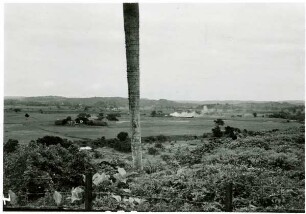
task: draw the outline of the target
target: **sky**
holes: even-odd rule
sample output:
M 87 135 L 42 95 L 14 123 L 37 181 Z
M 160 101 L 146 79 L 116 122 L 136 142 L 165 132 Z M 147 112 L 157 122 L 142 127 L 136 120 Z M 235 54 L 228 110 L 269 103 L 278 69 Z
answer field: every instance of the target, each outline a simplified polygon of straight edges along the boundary
M 140 7 L 140 90 L 142 98 L 180 100 L 298 100 L 305 98 L 305 30 L 304 5 L 300 3 L 208 3 L 153 4 L 142 3 Z M 122 4 L 5 4 L 4 13 L 4 96 L 42 96 L 51 95 L 71 97 L 128 97 Z

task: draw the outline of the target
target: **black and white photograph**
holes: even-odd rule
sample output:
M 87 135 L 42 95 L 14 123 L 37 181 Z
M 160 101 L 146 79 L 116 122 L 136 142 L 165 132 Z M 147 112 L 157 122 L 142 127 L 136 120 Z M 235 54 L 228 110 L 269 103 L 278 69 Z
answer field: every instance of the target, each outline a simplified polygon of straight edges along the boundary
M 242 1 L 194 2 L 183 1 L 171 2 L 118 1 L 110 2 L 7 2 L 2 3 L 3 43 L 2 83 L 3 89 L 1 116 L 2 164 L 1 174 L 2 205 L 1 212 L 65 212 L 123 211 L 152 212 L 240 212 L 305 213 L 305 2 Z

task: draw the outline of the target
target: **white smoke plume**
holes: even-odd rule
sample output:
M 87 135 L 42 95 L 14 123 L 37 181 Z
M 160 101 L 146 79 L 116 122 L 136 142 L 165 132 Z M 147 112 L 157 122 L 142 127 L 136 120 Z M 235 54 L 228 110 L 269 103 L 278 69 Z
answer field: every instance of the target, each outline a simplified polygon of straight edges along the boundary
M 202 109 L 200 114 L 194 111 L 192 112 L 180 112 L 182 113 L 177 112 L 171 113 L 170 116 L 177 117 L 187 118 L 196 117 L 200 117 L 205 116 L 203 115 L 209 112 L 209 111 L 207 107 L 208 106 L 203 106 L 203 109 Z

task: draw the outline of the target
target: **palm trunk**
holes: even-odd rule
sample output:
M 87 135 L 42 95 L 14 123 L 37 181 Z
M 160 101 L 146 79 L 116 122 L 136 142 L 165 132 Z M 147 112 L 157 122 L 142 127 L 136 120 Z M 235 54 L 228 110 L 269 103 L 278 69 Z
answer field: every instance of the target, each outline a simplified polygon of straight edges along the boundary
M 131 145 L 133 161 L 133 167 L 136 169 L 143 170 L 142 161 L 141 136 L 140 125 L 139 99 L 140 95 L 139 84 L 139 8 L 138 3 L 123 3 L 124 21 L 125 38 L 126 46 L 127 73 L 128 84 L 129 104 L 130 117 L 131 121 Z

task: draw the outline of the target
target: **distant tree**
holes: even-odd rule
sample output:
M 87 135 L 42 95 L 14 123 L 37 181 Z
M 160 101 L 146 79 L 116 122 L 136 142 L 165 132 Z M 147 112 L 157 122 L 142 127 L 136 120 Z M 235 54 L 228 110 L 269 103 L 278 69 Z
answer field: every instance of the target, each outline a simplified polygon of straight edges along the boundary
M 221 119 L 218 119 L 214 120 L 214 121 L 217 126 L 223 126 L 224 125 L 224 121 Z
M 14 110 L 16 113 L 21 112 L 21 109 L 19 108 L 15 108 Z
M 253 114 L 254 117 L 257 117 L 257 113 L 255 111 Z
M 38 111 L 42 114 L 43 114 L 43 110 L 41 109 Z
M 18 148 L 19 144 L 18 140 L 10 139 L 4 144 L 3 150 L 4 152 L 9 153 L 13 152 Z
M 25 115 L 26 119 L 30 117 L 30 116 L 27 112 Z
M 116 114 L 109 114 L 106 116 L 107 120 L 112 121 L 119 121 L 116 116 Z
M 80 113 L 78 114 L 76 119 L 75 120 L 76 123 L 79 123 L 88 124 L 86 123 L 90 120 L 87 118 L 91 117 L 91 115 L 85 112 Z
M 126 141 L 128 138 L 128 133 L 126 132 L 120 132 L 117 136 L 118 139 L 122 142 Z
M 83 112 L 81 113 L 79 113 L 77 117 L 80 118 L 87 118 L 91 117 L 91 115 L 87 113 Z
M 104 112 L 103 114 L 102 112 L 98 114 L 98 120 L 102 120 L 106 117 L 104 117 Z
M 89 106 L 85 106 L 84 109 L 84 111 L 88 111 L 90 107 Z
M 151 112 L 151 117 L 155 117 L 157 113 L 155 110 Z

